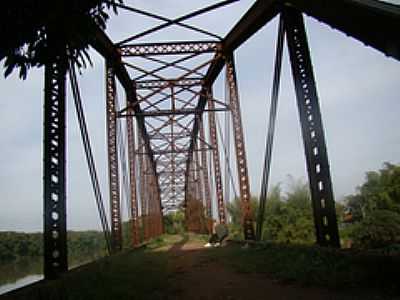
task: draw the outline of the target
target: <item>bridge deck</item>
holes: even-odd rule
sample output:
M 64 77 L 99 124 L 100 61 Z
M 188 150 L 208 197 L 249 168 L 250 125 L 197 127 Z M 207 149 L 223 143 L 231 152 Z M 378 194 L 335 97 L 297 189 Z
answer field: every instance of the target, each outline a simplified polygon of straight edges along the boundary
M 388 278 L 392 270 L 398 269 L 399 263 L 391 257 L 364 257 L 357 254 L 357 259 L 338 250 L 330 250 L 308 247 L 270 245 L 266 247 L 254 246 L 246 248 L 236 243 L 230 243 L 219 248 L 203 248 L 204 240 L 200 236 L 190 235 L 185 237 L 175 236 L 165 236 L 140 249 L 125 252 L 70 271 L 57 281 L 41 282 L 0 297 L 2 299 L 268 299 L 391 299 L 390 296 L 384 296 L 382 291 L 388 292 L 388 287 L 395 286 L 395 276 Z M 367 286 L 372 284 L 378 285 L 373 289 Z M 349 289 L 350 278 L 353 288 Z

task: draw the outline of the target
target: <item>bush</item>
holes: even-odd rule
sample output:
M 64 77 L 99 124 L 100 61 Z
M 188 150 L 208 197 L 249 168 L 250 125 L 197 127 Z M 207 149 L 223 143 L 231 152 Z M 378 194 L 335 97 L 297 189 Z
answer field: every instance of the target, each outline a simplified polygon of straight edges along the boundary
M 163 217 L 165 233 L 170 234 L 180 234 L 184 232 L 185 230 L 185 216 L 183 212 L 181 211 L 177 211 L 168 214 Z
M 400 242 L 400 214 L 393 211 L 381 209 L 373 211 L 360 222 L 352 226 L 349 235 L 352 240 L 355 247 L 366 248 L 379 248 Z

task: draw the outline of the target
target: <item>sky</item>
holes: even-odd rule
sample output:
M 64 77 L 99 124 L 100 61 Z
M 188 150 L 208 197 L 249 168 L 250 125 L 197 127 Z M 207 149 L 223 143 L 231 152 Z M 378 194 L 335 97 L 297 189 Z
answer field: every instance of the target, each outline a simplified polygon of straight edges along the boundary
M 365 172 L 381 168 L 384 162 L 400 163 L 400 133 L 398 129 L 400 69 L 400 63 L 328 26 L 306 16 L 306 24 L 328 148 L 334 192 L 337 200 L 356 191 L 357 186 L 363 183 Z M 0 127 L 2 131 L 0 138 L 0 189 L 1 193 L 0 230 L 42 231 L 42 177 L 43 69 L 30 71 L 27 81 L 20 80 L 16 73 L 6 79 L 0 76 Z M 273 72 L 277 26 L 277 20 L 273 19 L 235 52 L 251 188 L 252 194 L 259 194 Z M 271 184 L 287 185 L 289 174 L 295 178 L 306 180 L 306 168 L 293 84 L 287 52 L 285 47 L 271 173 Z M 68 228 L 75 230 L 101 228 L 87 170 L 70 91 L 68 86 L 68 115 L 67 216 Z M 85 111 L 103 194 L 107 200 L 107 169 L 106 164 L 104 60 L 92 50 L 93 67 L 84 70 L 79 79 Z M 242 14 L 252 5 L 253 1 L 242 0 L 225 9 L 194 20 L 189 23 L 225 35 Z M 173 17 L 207 5 L 213 1 L 203 1 L 166 0 L 162 1 L 126 0 L 128 4 Z M 147 28 L 155 23 L 145 18 L 121 13 L 111 19 L 107 32 L 115 42 L 142 28 Z M 194 36 L 187 32 L 181 32 L 171 29 L 166 36 L 185 39 Z M 216 83 L 214 89 L 216 97 L 223 98 L 223 86 L 221 77 Z M 165 36 L 153 35 L 151 41 L 165 38 Z M 124 212 L 127 206 L 123 203 Z

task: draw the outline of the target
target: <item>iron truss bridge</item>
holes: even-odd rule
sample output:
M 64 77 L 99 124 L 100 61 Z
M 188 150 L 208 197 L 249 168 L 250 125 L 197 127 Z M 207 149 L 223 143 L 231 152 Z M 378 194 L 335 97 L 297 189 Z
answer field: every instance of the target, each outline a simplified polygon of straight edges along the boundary
M 280 17 L 272 102 L 276 104 L 283 44 L 286 39 L 295 87 L 312 200 L 317 242 L 323 246 L 339 247 L 339 239 L 328 159 L 318 97 L 303 18 L 306 14 L 396 59 L 400 60 L 400 7 L 375 0 L 257 0 L 224 37 L 195 26 L 186 21 L 232 4 L 235 0 L 227 0 L 173 19 L 121 4 L 117 5 L 120 10 L 132 13 L 132 23 L 134 28 L 136 14 L 159 20 L 161 24 L 120 41 L 114 41 L 96 26 L 90 44 L 104 57 L 106 68 L 106 97 L 110 216 L 102 208 L 98 184 L 84 120 L 80 122 L 87 151 L 87 157 L 106 237 L 110 242 L 110 252 L 118 251 L 122 248 L 121 203 L 120 187 L 122 183 L 128 183 L 133 245 L 138 246 L 142 234 L 145 240 L 163 233 L 162 215 L 170 211 L 184 209 L 188 230 L 201 231 L 209 229 L 208 224 L 201 224 L 202 216 L 213 218 L 213 211 L 217 212 L 216 218 L 223 224 L 227 221 L 220 156 L 223 150 L 218 136 L 217 111 L 230 114 L 239 197 L 242 205 L 242 220 L 245 240 L 253 240 L 258 237 L 262 219 L 258 219 L 256 231 L 250 209 L 250 188 L 243 128 L 234 54 L 236 49 L 276 16 Z M 65 89 L 67 72 L 71 78 L 78 111 L 82 114 L 79 92 L 73 67 L 62 56 L 45 66 L 44 173 L 44 202 L 45 278 L 54 278 L 67 270 L 66 184 Z M 203 40 L 167 41 L 152 43 L 136 42 L 154 33 L 159 33 L 171 26 L 177 26 L 204 36 Z M 260 205 L 263 209 L 268 181 L 275 112 L 272 105 Z M 218 99 L 212 93 L 220 73 L 224 74 L 225 99 Z M 117 97 L 117 84 L 123 86 L 124 100 Z

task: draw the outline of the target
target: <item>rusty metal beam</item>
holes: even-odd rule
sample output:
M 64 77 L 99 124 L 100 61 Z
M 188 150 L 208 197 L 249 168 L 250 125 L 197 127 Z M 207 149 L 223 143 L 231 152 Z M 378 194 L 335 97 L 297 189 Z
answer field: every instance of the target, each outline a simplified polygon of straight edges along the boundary
M 122 250 L 122 236 L 120 204 L 120 195 L 118 159 L 117 136 L 116 87 L 114 68 L 108 64 L 106 66 L 106 111 L 107 133 L 108 164 L 109 178 L 110 207 L 111 217 L 111 250 L 115 252 Z
M 220 158 L 219 151 L 217 134 L 215 113 L 211 112 L 208 117 L 209 121 L 210 141 L 211 145 L 213 145 L 212 155 L 213 159 L 214 172 L 215 180 L 215 185 L 217 201 L 218 214 L 220 223 L 225 224 L 226 222 L 226 218 L 225 211 L 226 211 L 223 193 L 222 178 L 220 163 Z M 214 107 L 214 101 L 208 101 L 208 105 L 212 110 Z M 209 99 L 212 98 L 212 92 L 210 88 L 207 93 Z
M 147 90 L 158 89 L 161 87 L 167 87 L 172 85 L 176 87 L 185 87 L 200 86 L 204 83 L 202 78 L 183 78 L 185 79 L 177 80 L 171 79 L 161 80 L 155 79 L 157 80 L 144 80 L 136 81 L 135 83 L 137 91 L 138 90 Z
M 161 116 L 182 115 L 199 115 L 205 112 L 221 112 L 228 111 L 228 109 L 226 108 L 215 108 L 213 109 L 204 109 L 200 111 L 201 110 L 193 109 L 167 109 L 150 111 L 146 111 L 139 114 L 132 113 L 128 113 L 119 115 L 119 117 L 139 116 L 148 117 Z
M 227 53 L 233 52 L 236 49 L 280 12 L 283 4 L 294 7 L 303 12 L 334 28 L 339 30 L 380 51 L 387 55 L 400 60 L 400 40 L 398 37 L 398 28 L 400 28 L 400 6 L 373 0 L 337 0 L 333 1 L 329 0 L 258 0 L 246 13 L 227 35 L 222 42 L 222 52 Z M 212 85 L 224 66 L 222 58 L 214 62 L 210 67 L 205 78 L 205 85 Z
M 131 208 L 131 219 L 132 225 L 131 223 L 132 233 L 132 242 L 133 248 L 140 244 L 139 234 L 138 211 L 137 191 L 136 184 L 136 168 L 135 141 L 134 126 L 132 117 L 128 117 L 126 126 L 127 130 L 128 151 L 129 167 L 130 192 Z M 132 109 L 129 107 L 128 111 Z
M 212 218 L 211 194 L 210 189 L 209 176 L 208 171 L 207 152 L 205 151 L 201 151 L 201 161 L 203 177 L 204 187 L 204 192 L 206 207 L 206 214 L 208 218 Z M 205 142 L 204 121 L 204 117 L 200 122 L 200 139 L 199 139 L 201 143 L 200 148 L 204 147 Z
M 211 41 L 190 41 L 186 42 L 177 42 L 155 43 L 149 43 L 129 45 L 124 45 L 120 47 L 121 56 L 125 57 L 138 56 L 162 55 L 166 55 L 187 54 L 194 53 L 198 54 L 203 53 L 212 53 L 217 51 L 221 48 L 221 44 L 219 42 Z
M 125 67 L 122 63 L 120 54 L 118 50 L 113 43 L 104 32 L 96 25 L 92 23 L 93 38 L 90 42 L 91 46 L 98 52 L 103 56 L 109 65 L 113 66 L 114 72 L 116 76 L 126 92 L 128 101 L 136 101 L 136 91 L 130 77 L 128 72 Z M 147 151 L 151 153 L 151 149 L 148 136 L 143 117 L 137 117 L 137 123 L 140 133 L 143 138 L 145 146 Z M 139 105 L 134 106 L 134 112 L 139 114 L 142 112 Z M 151 157 L 152 167 L 155 169 L 155 164 Z
M 222 52 L 227 54 L 231 53 L 266 24 L 268 22 L 279 13 L 279 1 L 275 0 L 258 0 L 245 14 L 241 19 L 226 36 L 222 42 Z M 224 66 L 224 60 L 221 56 L 221 58 L 212 63 L 205 77 L 205 85 L 210 86 L 212 85 L 220 73 Z
M 240 190 L 240 194 L 242 210 L 242 218 L 245 240 L 255 240 L 255 235 L 253 223 L 253 217 L 251 210 L 251 195 L 247 164 L 245 144 L 242 121 L 238 89 L 233 54 L 227 57 L 226 66 L 226 79 L 228 83 L 229 95 L 229 101 L 232 113 L 233 135 L 235 144 L 236 160 L 238 179 Z

